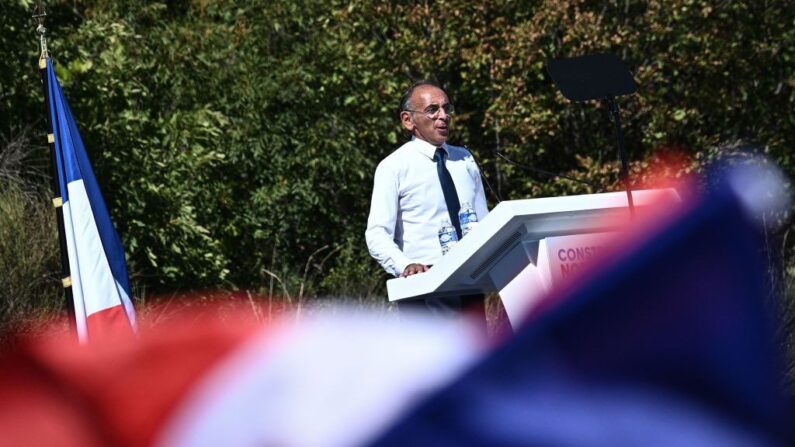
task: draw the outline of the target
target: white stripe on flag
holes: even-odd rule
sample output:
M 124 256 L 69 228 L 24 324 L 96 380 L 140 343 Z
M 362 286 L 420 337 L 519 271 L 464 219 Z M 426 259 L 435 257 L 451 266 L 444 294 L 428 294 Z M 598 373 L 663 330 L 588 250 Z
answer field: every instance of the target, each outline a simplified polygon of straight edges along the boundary
M 75 304 L 78 334 L 81 341 L 87 341 L 87 332 L 86 319 L 93 314 L 115 306 L 123 305 L 128 318 L 135 313 L 129 310 L 133 307 L 130 299 L 113 276 L 98 230 L 87 194 L 82 179 L 68 183 L 68 200 L 64 205 L 64 224 L 66 232 L 73 293 Z M 133 318 L 131 324 L 135 325 Z
M 82 283 L 79 279 L 80 277 L 80 268 L 77 261 L 74 231 L 73 230 L 71 203 L 68 201 L 62 205 L 63 213 L 64 227 L 68 254 L 70 274 L 72 280 L 71 284 L 74 306 L 76 327 L 79 340 L 83 342 L 87 341 L 87 318 Z
M 336 315 L 323 314 L 302 320 L 300 326 L 286 325 L 263 332 L 223 361 L 201 381 L 181 403 L 155 444 L 162 446 L 268 445 L 337 446 L 362 445 L 377 436 L 408 408 L 454 378 L 478 359 L 481 353 L 480 332 L 463 321 L 404 317 L 400 322 L 391 322 L 365 314 L 360 316 L 347 310 Z

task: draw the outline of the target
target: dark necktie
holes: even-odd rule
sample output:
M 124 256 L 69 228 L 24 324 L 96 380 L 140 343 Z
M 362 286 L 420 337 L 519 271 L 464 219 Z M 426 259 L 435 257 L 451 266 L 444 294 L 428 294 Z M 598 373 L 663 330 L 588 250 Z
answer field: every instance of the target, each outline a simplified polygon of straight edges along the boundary
M 453 180 L 445 165 L 445 158 L 446 152 L 442 147 L 438 147 L 433 158 L 437 165 L 437 170 L 451 222 L 454 226 L 459 240 L 462 238 L 462 234 L 460 224 L 458 217 L 458 212 L 460 208 L 460 204 Z

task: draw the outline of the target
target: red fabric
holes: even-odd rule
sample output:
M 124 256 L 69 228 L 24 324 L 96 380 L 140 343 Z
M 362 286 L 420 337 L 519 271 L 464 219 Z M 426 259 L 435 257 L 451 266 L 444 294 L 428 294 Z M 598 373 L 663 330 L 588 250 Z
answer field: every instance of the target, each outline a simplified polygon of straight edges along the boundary
M 250 324 L 224 324 L 216 319 L 201 320 L 171 325 L 166 329 L 143 335 L 139 338 L 123 337 L 94 338 L 88 346 L 81 346 L 70 340 L 52 340 L 34 343 L 0 360 L 0 440 L 11 445 L 101 445 L 134 446 L 151 445 L 178 404 L 203 376 L 250 337 L 256 331 Z
M 118 305 L 93 313 L 87 317 L 87 330 L 89 340 L 96 337 L 119 336 L 128 336 L 132 334 L 132 329 L 130 322 L 122 305 Z
M 0 370 L 0 444 L 11 446 L 42 446 L 87 447 L 111 445 L 92 424 L 92 420 L 82 407 L 79 399 L 75 399 L 56 381 L 51 378 L 48 371 L 43 371 L 34 363 L 16 358 L 5 357 L 3 366 Z

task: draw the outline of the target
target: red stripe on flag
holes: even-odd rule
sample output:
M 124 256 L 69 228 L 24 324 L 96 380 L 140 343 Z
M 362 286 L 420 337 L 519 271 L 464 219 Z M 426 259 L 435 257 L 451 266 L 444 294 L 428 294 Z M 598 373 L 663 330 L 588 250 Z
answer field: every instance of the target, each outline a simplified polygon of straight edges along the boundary
M 117 305 L 92 314 L 87 317 L 87 325 L 88 333 L 90 338 L 103 337 L 109 336 L 116 337 L 128 336 L 134 333 L 125 311 L 122 305 Z

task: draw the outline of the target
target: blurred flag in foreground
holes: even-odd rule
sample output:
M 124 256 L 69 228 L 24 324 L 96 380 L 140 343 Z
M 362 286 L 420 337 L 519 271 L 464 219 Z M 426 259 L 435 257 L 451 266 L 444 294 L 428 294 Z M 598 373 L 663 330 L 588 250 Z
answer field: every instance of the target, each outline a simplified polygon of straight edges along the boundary
M 197 320 L 184 311 L 163 330 L 146 331 L 131 343 L 118 344 L 106 339 L 86 347 L 44 339 L 0 357 L 0 438 L 9 445 L 230 446 L 484 445 L 595 446 L 733 446 L 792 445 L 791 418 L 781 386 L 781 372 L 764 301 L 768 293 L 759 227 L 746 212 L 747 200 L 730 187 L 684 205 L 681 210 L 633 236 L 627 234 L 628 247 L 555 294 L 554 305 L 526 320 L 516 334 L 495 347 L 483 343 L 482 332 L 466 322 L 356 314 L 340 307 L 329 314 L 313 313 L 297 322 L 288 313 L 266 326 L 253 322 L 252 313 Z M 764 191 L 750 195 L 756 204 Z M 744 195 L 756 189 L 744 186 Z
M 767 282 L 769 272 L 758 214 L 780 204 L 782 183 L 770 182 L 770 174 L 755 169 L 732 172 L 714 191 L 686 203 L 681 210 L 625 235 L 624 248 L 607 263 L 593 268 L 577 281 L 553 293 L 551 307 L 529 318 L 512 339 L 405 417 L 375 444 L 386 446 L 425 445 L 730 446 L 793 445 L 792 411 L 782 388 L 784 370 L 774 338 L 772 309 L 776 307 Z
M 122 244 L 114 228 L 69 106 L 56 77 L 51 60 L 47 58 L 48 102 L 53 131 L 56 156 L 57 176 L 61 192 L 65 237 L 67 244 L 71 284 L 78 337 L 82 341 L 112 333 L 128 333 L 135 331 L 136 323 L 131 291 Z

